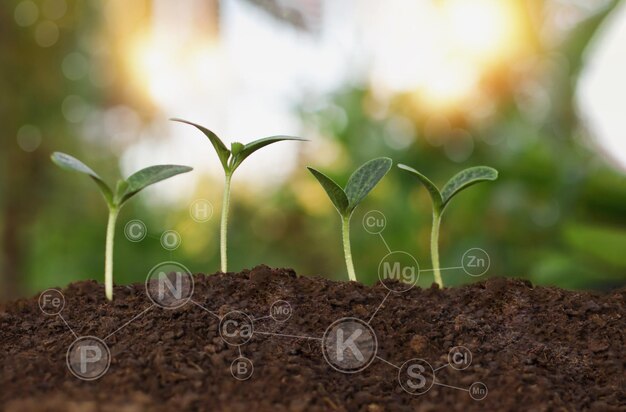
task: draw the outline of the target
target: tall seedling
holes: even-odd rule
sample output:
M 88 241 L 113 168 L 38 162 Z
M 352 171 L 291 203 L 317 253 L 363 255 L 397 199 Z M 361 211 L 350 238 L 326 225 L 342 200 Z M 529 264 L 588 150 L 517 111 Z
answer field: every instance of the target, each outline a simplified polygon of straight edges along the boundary
M 90 168 L 76 158 L 60 152 L 54 152 L 51 157 L 52 161 L 63 169 L 77 172 L 87 175 L 92 178 L 100 190 L 105 200 L 109 210 L 108 222 L 106 236 L 105 259 L 105 292 L 107 299 L 112 300 L 113 296 L 113 252 L 116 221 L 120 210 L 127 201 L 146 187 L 179 174 L 191 171 L 191 167 L 175 165 L 161 165 L 151 166 L 141 170 L 132 175 L 127 179 L 118 180 L 115 192 Z
M 416 170 L 403 164 L 399 164 L 398 167 L 413 174 L 426 188 L 432 200 L 433 208 L 433 219 L 430 244 L 431 248 L 431 257 L 434 273 L 435 282 L 441 287 L 443 287 L 439 261 L 439 233 L 442 216 L 447 206 L 452 198 L 465 189 L 475 184 L 486 181 L 493 181 L 497 179 L 499 173 L 495 169 L 485 166 L 472 167 L 459 172 L 446 183 L 441 191 L 437 187 L 431 180 Z
M 264 138 L 245 144 L 232 142 L 230 151 L 217 135 L 208 129 L 200 125 L 181 119 L 171 119 L 171 120 L 192 125 L 202 132 L 209 140 L 213 146 L 217 154 L 225 173 L 225 178 L 222 208 L 220 231 L 220 240 L 221 272 L 227 272 L 227 230 L 230 195 L 231 180 L 234 172 L 246 158 L 256 151 L 268 145 L 281 141 L 305 141 L 305 139 L 288 136 L 273 136 Z
M 359 204 L 387 173 L 390 169 L 392 165 L 392 160 L 388 158 L 383 157 L 370 160 L 357 169 L 350 177 L 344 189 L 326 175 L 313 168 L 309 167 L 307 168 L 319 182 L 332 202 L 339 214 L 342 220 L 342 236 L 346 263 L 349 279 L 353 281 L 357 280 L 351 253 L 350 236 L 350 220 L 354 211 Z

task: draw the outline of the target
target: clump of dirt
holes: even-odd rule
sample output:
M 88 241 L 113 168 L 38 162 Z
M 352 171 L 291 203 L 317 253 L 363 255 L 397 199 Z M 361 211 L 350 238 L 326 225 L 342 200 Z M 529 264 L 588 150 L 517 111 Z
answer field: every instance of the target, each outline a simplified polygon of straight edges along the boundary
M 529 282 L 499 278 L 452 289 L 412 289 L 404 293 L 391 293 L 382 285 L 369 286 L 314 277 L 297 277 L 293 270 L 261 267 L 235 274 L 195 275 L 192 300 L 174 310 L 154 306 L 142 284 L 115 287 L 115 301 L 106 302 L 102 285 L 92 282 L 77 282 L 62 290 L 66 303 L 59 316 L 46 316 L 40 309 L 37 297 L 0 305 L 0 409 L 8 411 L 172 411 L 392 411 L 575 410 L 626 411 L 625 377 L 626 290 L 598 294 L 532 286 Z M 357 373 L 343 373 L 330 366 L 323 351 L 322 339 L 329 325 L 343 317 L 354 317 L 371 326 L 377 341 L 375 356 L 370 364 Z M 66 364 L 66 355 L 75 338 L 70 329 L 78 336 L 90 335 L 104 340 L 111 353 L 109 370 L 95 381 L 83 381 L 72 374 Z M 436 370 L 431 388 L 421 395 L 410 394 L 399 381 L 407 372 L 403 364 L 411 358 L 422 358 Z M 220 335 L 220 321 L 235 309 L 252 317 L 255 330 L 242 346 L 229 345 Z M 472 353 L 471 365 L 461 371 L 449 364 L 449 349 L 461 345 Z M 234 360 L 243 356 L 251 361 L 254 371 L 248 380 L 239 381 L 230 373 Z M 290 303 L 289 319 L 281 322 L 269 316 L 270 306 L 279 299 Z M 489 392 L 468 392 L 475 382 L 481 382 Z

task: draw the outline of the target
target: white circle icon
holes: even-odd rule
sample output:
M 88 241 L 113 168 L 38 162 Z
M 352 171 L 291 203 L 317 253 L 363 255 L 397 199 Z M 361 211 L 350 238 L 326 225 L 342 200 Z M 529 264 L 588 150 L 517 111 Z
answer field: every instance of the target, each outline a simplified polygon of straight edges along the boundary
M 238 380 L 243 381 L 248 380 L 252 375 L 254 371 L 254 367 L 252 361 L 247 358 L 242 356 L 234 360 L 231 364 L 230 370 L 233 377 Z
M 135 219 L 127 222 L 124 228 L 124 232 L 125 236 L 129 241 L 134 242 L 139 242 L 144 239 L 147 235 L 147 228 L 145 224 L 141 220 Z
M 472 352 L 467 348 L 463 346 L 456 346 L 451 348 L 448 354 L 448 362 L 452 368 L 458 370 L 462 370 L 467 369 L 470 365 L 472 361 Z
M 420 269 L 417 261 L 413 256 L 406 252 L 400 251 L 396 251 L 388 254 L 384 257 L 379 264 L 378 271 L 378 277 L 382 284 L 390 291 L 398 293 L 406 292 L 415 286 L 419 278 Z
M 198 199 L 191 203 L 189 210 L 190 216 L 195 222 L 202 223 L 206 222 L 210 220 L 213 214 L 213 207 L 210 201 L 203 199 Z
M 469 391 L 470 397 L 475 400 L 478 401 L 485 399 L 488 393 L 488 389 L 486 385 L 484 383 L 480 382 L 475 382 L 470 386 Z
M 368 212 L 364 215 L 362 223 L 364 228 L 368 233 L 373 234 L 380 234 L 385 229 L 386 225 L 386 219 L 385 215 L 381 212 L 376 210 L 373 210 Z
M 398 372 L 398 379 L 401 386 L 404 391 L 412 395 L 421 395 L 425 393 L 433 386 L 435 378 L 432 366 L 426 361 L 422 359 L 410 359 L 402 365 Z
M 38 302 L 40 310 L 45 314 L 50 316 L 54 315 L 58 315 L 63 309 L 65 305 L 65 299 L 63 294 L 59 290 L 55 289 L 48 289 L 41 293 Z
M 270 310 L 270 317 L 274 320 L 278 322 L 285 322 L 291 317 L 292 313 L 292 308 L 289 302 L 282 300 L 278 300 L 271 305 Z
M 483 275 L 489 270 L 490 266 L 490 258 L 486 251 L 482 249 L 478 248 L 471 248 L 463 255 L 462 259 L 462 263 L 463 269 L 467 274 L 471 276 L 478 277 Z
M 161 246 L 165 249 L 171 251 L 175 250 L 179 247 L 182 242 L 182 239 L 179 233 L 173 230 L 168 230 L 163 232 L 160 239 Z
M 170 261 L 159 264 L 152 268 L 148 274 L 145 284 L 147 295 L 154 304 L 164 309 L 175 309 L 181 307 L 190 300 L 194 290 L 194 282 L 192 274 L 186 267 L 179 263 Z
M 92 336 L 83 336 L 75 340 L 69 347 L 66 356 L 66 363 L 71 373 L 76 377 L 82 380 L 89 381 L 98 379 L 104 375 L 108 370 L 111 360 L 111 355 L 108 346 L 99 338 Z
M 220 335 L 225 342 L 230 345 L 237 346 L 245 344 L 252 338 L 254 327 L 252 318 L 244 312 L 234 310 L 222 317 L 220 321 L 219 330 Z
M 322 350 L 325 360 L 336 370 L 343 373 L 354 373 L 362 371 L 370 365 L 376 356 L 378 345 L 377 339 L 371 326 L 362 320 L 348 317 L 337 320 L 328 327 L 325 332 L 322 341 Z

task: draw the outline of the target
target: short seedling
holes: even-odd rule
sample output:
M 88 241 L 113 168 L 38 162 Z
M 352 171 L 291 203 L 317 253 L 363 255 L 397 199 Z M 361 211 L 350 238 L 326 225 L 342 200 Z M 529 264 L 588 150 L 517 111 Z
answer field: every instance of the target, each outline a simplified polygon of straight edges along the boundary
M 497 179 L 498 175 L 498 171 L 490 167 L 482 166 L 474 167 L 463 170 L 450 179 L 440 191 L 432 181 L 416 170 L 403 164 L 399 164 L 398 167 L 414 174 L 427 189 L 432 200 L 433 206 L 433 220 L 431 234 L 431 257 L 433 268 L 435 281 L 441 288 L 443 285 L 439 262 L 439 234 L 441 218 L 447 206 L 452 198 L 466 188 L 478 183 L 485 181 L 493 181 Z
M 227 273 L 227 230 L 230 195 L 230 189 L 232 176 L 234 172 L 246 158 L 256 151 L 270 144 L 281 141 L 305 141 L 306 139 L 288 136 L 273 136 L 264 138 L 245 144 L 237 142 L 232 142 L 230 151 L 217 135 L 208 129 L 200 125 L 181 119 L 171 119 L 171 120 L 188 124 L 193 126 L 200 130 L 209 140 L 213 146 L 223 167 L 225 174 L 224 192 L 223 197 L 220 232 L 220 240 L 221 272 Z
M 367 162 L 357 169 L 349 178 L 344 190 L 329 177 L 313 168 L 309 167 L 307 168 L 319 182 L 325 191 L 340 215 L 342 220 L 342 235 L 345 257 L 349 279 L 356 282 L 356 276 L 351 252 L 350 237 L 350 220 L 354 211 L 359 204 L 386 174 L 390 169 L 392 165 L 392 160 L 388 158 L 375 158 Z
M 171 165 L 160 165 L 148 167 L 137 172 L 125 180 L 118 180 L 114 194 L 111 189 L 93 170 L 77 159 L 64 153 L 54 152 L 51 157 L 52 161 L 63 169 L 82 173 L 91 177 L 98 186 L 107 204 L 109 211 L 106 239 L 105 258 L 105 292 L 107 299 L 112 300 L 113 294 L 113 253 L 115 226 L 120 209 L 133 196 L 148 186 L 179 174 L 188 172 L 193 169 L 187 166 Z

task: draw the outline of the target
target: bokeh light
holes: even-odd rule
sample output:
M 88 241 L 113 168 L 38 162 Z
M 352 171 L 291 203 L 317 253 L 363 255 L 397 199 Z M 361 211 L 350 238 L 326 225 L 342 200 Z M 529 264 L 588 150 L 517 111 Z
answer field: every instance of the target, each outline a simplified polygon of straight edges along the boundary
M 8 137 L 1 141 L 0 237 L 9 247 L 0 250 L 0 294 L 16 295 L 86 277 L 99 279 L 103 204 L 89 181 L 60 173 L 47 162 L 49 153 L 59 149 L 79 156 L 110 181 L 155 163 L 189 164 L 195 171 L 144 191 L 120 219 L 145 221 L 151 235 L 141 242 L 118 247 L 119 282 L 137 281 L 149 266 L 173 253 L 195 271 L 212 272 L 217 266 L 217 232 L 223 171 L 207 140 L 198 130 L 167 120 L 176 116 L 207 125 L 227 143 L 280 134 L 301 136 L 311 140 L 305 144 L 283 143 L 249 157 L 233 180 L 232 245 L 234 270 L 261 263 L 294 267 L 299 273 L 344 278 L 336 212 L 304 166 L 315 166 L 344 185 L 355 166 L 381 154 L 423 170 L 439 185 L 464 167 L 488 163 L 501 171 L 497 185 L 475 189 L 445 213 L 448 224 L 442 231 L 442 263 L 452 266 L 469 247 L 488 248 L 493 259 L 493 275 L 523 276 L 540 283 L 576 288 L 606 288 L 623 283 L 626 217 L 625 198 L 626 143 L 624 127 L 626 5 L 619 1 L 424 0 L 302 0 L 269 2 L 252 0 L 109 0 L 105 2 L 77 2 L 70 0 L 8 0 L 0 5 L 4 12 L 2 47 L 3 126 Z M 429 265 L 430 199 L 421 186 L 393 171 L 355 214 L 355 220 L 374 207 L 388 217 L 384 236 L 392 247 L 413 252 L 423 268 Z M 375 281 L 375 271 L 385 246 L 355 226 L 353 252 L 366 284 Z M 215 205 L 214 218 L 201 224 L 191 220 L 186 208 L 199 197 Z M 174 252 L 162 250 L 157 237 L 169 229 L 180 233 L 184 243 Z M 450 273 L 450 285 L 470 281 Z

